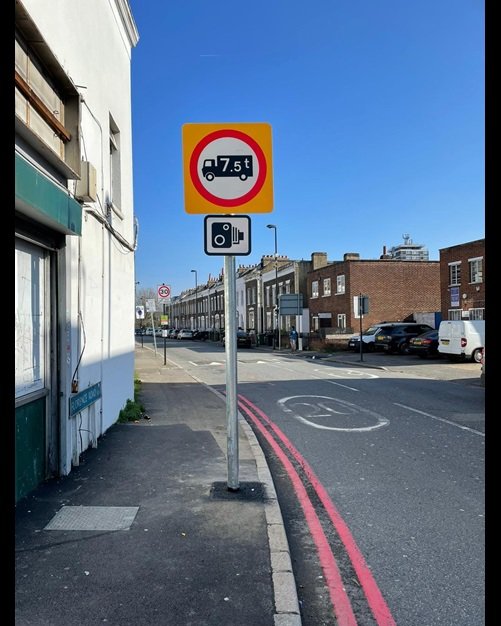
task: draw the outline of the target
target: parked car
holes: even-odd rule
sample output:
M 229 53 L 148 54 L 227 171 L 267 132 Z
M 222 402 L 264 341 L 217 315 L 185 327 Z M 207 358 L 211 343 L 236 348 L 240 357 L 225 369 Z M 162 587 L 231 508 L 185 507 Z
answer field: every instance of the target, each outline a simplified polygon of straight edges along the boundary
M 237 330 L 237 347 L 252 348 L 252 340 L 250 334 L 242 330 Z M 225 334 L 222 340 L 225 346 Z
M 409 350 L 409 343 L 410 339 L 433 329 L 431 325 L 413 322 L 403 322 L 399 323 L 391 323 L 386 325 L 376 337 L 376 345 L 388 353 L 393 353 L 408 354 Z
M 438 329 L 433 329 L 410 339 L 408 348 L 409 354 L 414 354 L 422 358 L 425 358 L 431 356 L 438 356 Z
M 477 363 L 481 363 L 483 350 L 485 345 L 485 320 L 449 320 L 440 322 L 439 331 L 439 345 L 438 349 L 439 353 L 446 355 L 449 359 L 466 359 L 471 360 Z
M 197 330 L 193 331 L 193 339 L 203 341 L 207 340 L 209 336 L 209 332 L 205 330 Z
M 375 339 L 377 335 L 381 330 L 384 323 L 376 324 L 371 326 L 362 332 L 362 351 L 372 351 L 376 348 Z M 348 345 L 348 349 L 354 350 L 356 352 L 360 352 L 360 333 L 352 336 L 349 340 Z
M 193 337 L 193 331 L 189 329 L 182 329 L 178 332 L 177 337 L 178 340 L 185 339 L 192 339 Z
M 171 328 L 168 333 L 168 338 L 172 339 L 176 339 L 179 332 L 179 329 Z

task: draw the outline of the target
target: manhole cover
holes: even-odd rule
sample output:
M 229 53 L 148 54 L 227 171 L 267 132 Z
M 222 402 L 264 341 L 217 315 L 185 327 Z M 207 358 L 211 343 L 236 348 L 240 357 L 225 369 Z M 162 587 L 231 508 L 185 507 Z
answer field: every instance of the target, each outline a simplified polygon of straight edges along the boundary
M 129 529 L 140 507 L 113 507 L 91 506 L 64 506 L 52 519 L 43 530 L 52 530 L 103 531 L 125 530 Z

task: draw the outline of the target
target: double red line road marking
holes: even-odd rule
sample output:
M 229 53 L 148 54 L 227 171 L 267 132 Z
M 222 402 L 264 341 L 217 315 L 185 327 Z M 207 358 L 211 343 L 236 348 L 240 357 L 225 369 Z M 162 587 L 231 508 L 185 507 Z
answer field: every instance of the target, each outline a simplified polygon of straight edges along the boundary
M 334 613 L 339 626 L 357 626 L 358 622 L 353 611 L 352 603 L 346 591 L 336 559 L 312 500 L 308 494 L 308 490 L 313 490 L 324 509 L 329 521 L 342 544 L 360 584 L 371 612 L 378 626 L 397 626 L 390 611 L 348 527 L 335 507 L 326 491 L 307 462 L 281 430 L 268 416 L 249 400 L 242 395 L 238 395 L 238 407 L 251 424 L 265 439 L 288 474 L 299 502 L 302 508 L 312 537 L 315 544 L 328 589 Z

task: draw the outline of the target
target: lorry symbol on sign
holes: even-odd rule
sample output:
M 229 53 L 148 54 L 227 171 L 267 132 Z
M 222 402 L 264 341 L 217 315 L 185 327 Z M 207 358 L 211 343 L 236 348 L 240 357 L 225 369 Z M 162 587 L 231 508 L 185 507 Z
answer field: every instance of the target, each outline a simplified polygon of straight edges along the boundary
M 205 159 L 203 163 L 202 174 L 208 181 L 212 181 L 216 177 L 237 177 L 244 181 L 249 177 L 253 176 L 253 159 L 252 155 L 223 155 L 215 157 L 217 159 Z

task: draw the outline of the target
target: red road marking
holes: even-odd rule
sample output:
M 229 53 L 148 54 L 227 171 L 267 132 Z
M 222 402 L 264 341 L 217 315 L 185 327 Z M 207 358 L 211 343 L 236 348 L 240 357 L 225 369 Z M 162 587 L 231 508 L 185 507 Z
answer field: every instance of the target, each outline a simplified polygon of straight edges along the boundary
M 279 427 L 274 424 L 256 405 L 243 396 L 237 396 L 257 413 L 271 428 L 303 469 L 325 508 L 343 544 L 352 563 L 378 626 L 397 626 L 374 578 L 347 525 L 344 521 L 321 483 L 307 462 Z M 282 451 L 253 415 L 246 409 L 247 413 L 265 436 L 276 452 L 275 447 L 285 456 Z M 296 476 L 300 480 L 289 460 L 285 457 Z M 313 507 L 308 498 L 309 505 Z M 327 547 L 330 553 L 330 546 Z
M 268 441 L 277 456 L 283 464 L 290 478 L 304 512 L 311 534 L 316 546 L 337 620 L 338 626 L 357 626 L 357 622 L 349 599 L 344 588 L 340 573 L 328 542 L 315 511 L 302 482 L 291 462 L 277 443 L 244 404 L 240 403 L 241 409 L 246 412 L 259 430 Z

